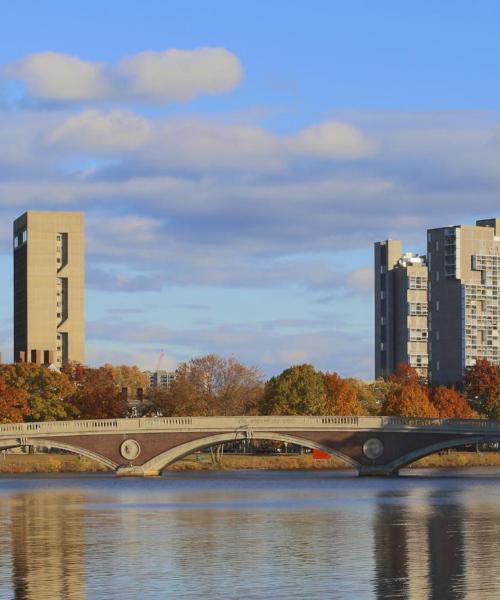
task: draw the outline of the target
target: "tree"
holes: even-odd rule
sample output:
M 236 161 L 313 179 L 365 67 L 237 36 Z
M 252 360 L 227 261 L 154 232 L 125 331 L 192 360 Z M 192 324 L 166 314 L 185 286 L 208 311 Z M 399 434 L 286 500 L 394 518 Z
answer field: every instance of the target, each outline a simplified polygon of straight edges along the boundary
M 415 368 L 408 364 L 400 363 L 396 368 L 392 374 L 388 377 L 388 381 L 392 383 L 399 384 L 415 384 L 419 385 L 422 384 L 422 379 Z
M 382 407 L 382 414 L 392 416 L 436 418 L 439 417 L 439 413 L 429 399 L 427 391 L 423 386 L 413 382 L 409 382 L 395 386 L 390 392 Z
M 478 417 L 477 413 L 471 408 L 465 397 L 454 389 L 443 386 L 438 386 L 431 391 L 431 399 L 438 412 L 440 417 L 445 418 L 461 418 L 465 419 Z
M 137 366 L 119 365 L 112 365 L 107 363 L 103 366 L 110 371 L 114 382 L 118 389 L 126 388 L 129 392 L 129 397 L 132 399 L 136 399 L 136 390 L 139 388 L 145 389 L 148 384 L 148 378 Z
M 226 359 L 212 354 L 183 363 L 177 368 L 169 393 L 168 397 L 158 395 L 163 405 L 158 407 L 164 415 L 184 416 L 188 415 L 209 416 L 256 414 L 259 401 L 263 391 L 263 379 L 259 370 L 255 367 L 247 367 L 233 358 Z
M 73 363 L 65 366 L 65 370 L 75 385 L 75 391 L 71 398 L 72 405 L 78 410 L 81 419 L 119 418 L 127 416 L 128 405 L 114 381 L 112 371 L 108 367 L 92 368 Z
M 152 387 L 148 389 L 147 396 L 145 397 L 145 401 L 141 409 L 143 415 L 148 416 L 159 414 L 165 416 L 173 416 L 175 412 L 175 403 L 173 395 L 169 389 L 158 387 Z
M 324 382 L 322 373 L 316 371 L 312 365 L 305 364 L 287 368 L 280 375 L 273 377 L 266 383 L 264 395 L 260 407 L 261 414 L 273 415 L 316 415 L 323 414 L 325 409 L 325 395 Z
M 477 405 L 478 411 L 483 414 L 492 419 L 500 419 L 500 365 L 492 363 L 485 359 L 478 359 L 474 365 L 466 368 L 464 384 L 466 393 L 470 401 Z
M 334 415 L 360 415 L 364 414 L 363 408 L 359 402 L 354 388 L 349 381 L 341 378 L 338 373 L 324 373 L 325 405 L 323 414 Z
M 9 386 L 0 374 L 0 423 L 11 423 L 22 422 L 31 412 L 28 403 L 28 396 L 26 391 Z
M 47 421 L 71 419 L 77 416 L 78 412 L 70 400 L 75 391 L 75 387 L 64 373 L 37 365 L 29 363 L 18 363 L 10 365 L 0 365 L 0 374 L 5 380 L 8 385 L 18 390 L 26 392 L 30 412 L 26 416 L 27 420 L 34 421 Z
M 347 378 L 346 380 L 355 393 L 357 399 L 363 410 L 363 414 L 368 415 L 379 415 L 381 407 L 393 385 L 392 383 L 388 382 L 383 379 L 379 379 L 373 382 L 368 383 L 362 380 L 354 378 Z

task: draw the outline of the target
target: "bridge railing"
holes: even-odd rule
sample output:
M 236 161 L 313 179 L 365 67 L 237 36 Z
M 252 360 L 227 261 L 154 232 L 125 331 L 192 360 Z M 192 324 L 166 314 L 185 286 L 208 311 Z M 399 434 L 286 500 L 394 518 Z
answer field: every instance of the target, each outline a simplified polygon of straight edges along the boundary
M 94 433 L 119 431 L 200 430 L 204 431 L 261 429 L 266 430 L 294 429 L 299 430 L 323 429 L 333 427 L 349 430 L 358 429 L 427 429 L 482 431 L 500 431 L 500 422 L 481 419 L 434 419 L 411 417 L 374 416 L 370 417 L 346 416 L 229 416 L 227 417 L 165 417 L 60 421 L 25 423 L 9 423 L 0 425 L 0 435 L 26 436 L 24 435 Z

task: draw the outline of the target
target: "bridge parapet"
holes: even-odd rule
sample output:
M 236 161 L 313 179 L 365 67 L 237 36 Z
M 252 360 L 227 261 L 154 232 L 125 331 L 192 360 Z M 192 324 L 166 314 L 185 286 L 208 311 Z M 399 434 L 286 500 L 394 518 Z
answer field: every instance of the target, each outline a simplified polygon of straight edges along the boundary
M 60 421 L 25 423 L 9 423 L 0 425 L 0 435 L 34 436 L 56 434 L 80 434 L 110 432 L 155 431 L 212 431 L 279 430 L 284 428 L 288 430 L 325 430 L 330 429 L 351 430 L 406 430 L 427 431 L 431 430 L 454 431 L 500 432 L 500 422 L 481 419 L 434 419 L 407 417 L 370 416 L 366 417 L 348 416 L 229 416 L 227 417 L 164 417 Z

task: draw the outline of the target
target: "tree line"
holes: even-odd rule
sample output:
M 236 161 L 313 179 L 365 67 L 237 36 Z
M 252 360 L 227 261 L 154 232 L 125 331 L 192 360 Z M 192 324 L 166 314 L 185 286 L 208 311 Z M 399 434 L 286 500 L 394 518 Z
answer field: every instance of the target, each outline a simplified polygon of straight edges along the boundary
M 215 355 L 208 355 L 180 364 L 169 389 L 153 388 L 145 390 L 144 398 L 135 403 L 135 414 L 173 416 L 272 415 L 386 415 L 440 418 L 483 418 L 500 419 L 500 366 L 479 359 L 474 366 L 467 368 L 464 380 L 457 387 L 428 386 L 410 365 L 400 365 L 390 377 L 370 382 L 352 378 L 343 378 L 335 372 L 322 372 L 307 364 L 292 366 L 266 382 L 259 368 L 246 366 L 233 358 L 226 359 Z M 146 378 L 137 367 L 105 365 L 96 369 L 73 363 L 65 366 L 61 372 L 26 363 L 10 365 L 0 365 L 0 422 L 37 421 L 125 417 L 130 414 L 130 404 L 122 393 L 122 388 L 146 388 Z

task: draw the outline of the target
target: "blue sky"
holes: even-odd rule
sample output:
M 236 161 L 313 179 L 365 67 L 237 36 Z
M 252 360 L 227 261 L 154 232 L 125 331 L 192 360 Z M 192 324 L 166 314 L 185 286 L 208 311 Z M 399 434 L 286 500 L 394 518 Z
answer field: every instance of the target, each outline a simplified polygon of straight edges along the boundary
M 294 363 L 307 362 L 348 375 L 372 378 L 372 242 L 387 237 L 401 237 L 407 250 L 423 250 L 426 228 L 498 215 L 500 183 L 499 35 L 500 8 L 496 2 L 370 2 L 366 1 L 182 2 L 26 2 L 1 2 L 0 44 L 0 274 L 0 350 L 11 359 L 11 221 L 27 209 L 85 210 L 87 226 L 87 359 L 90 364 L 131 362 L 152 369 L 164 350 L 163 367 L 212 351 L 260 366 L 269 376 Z

